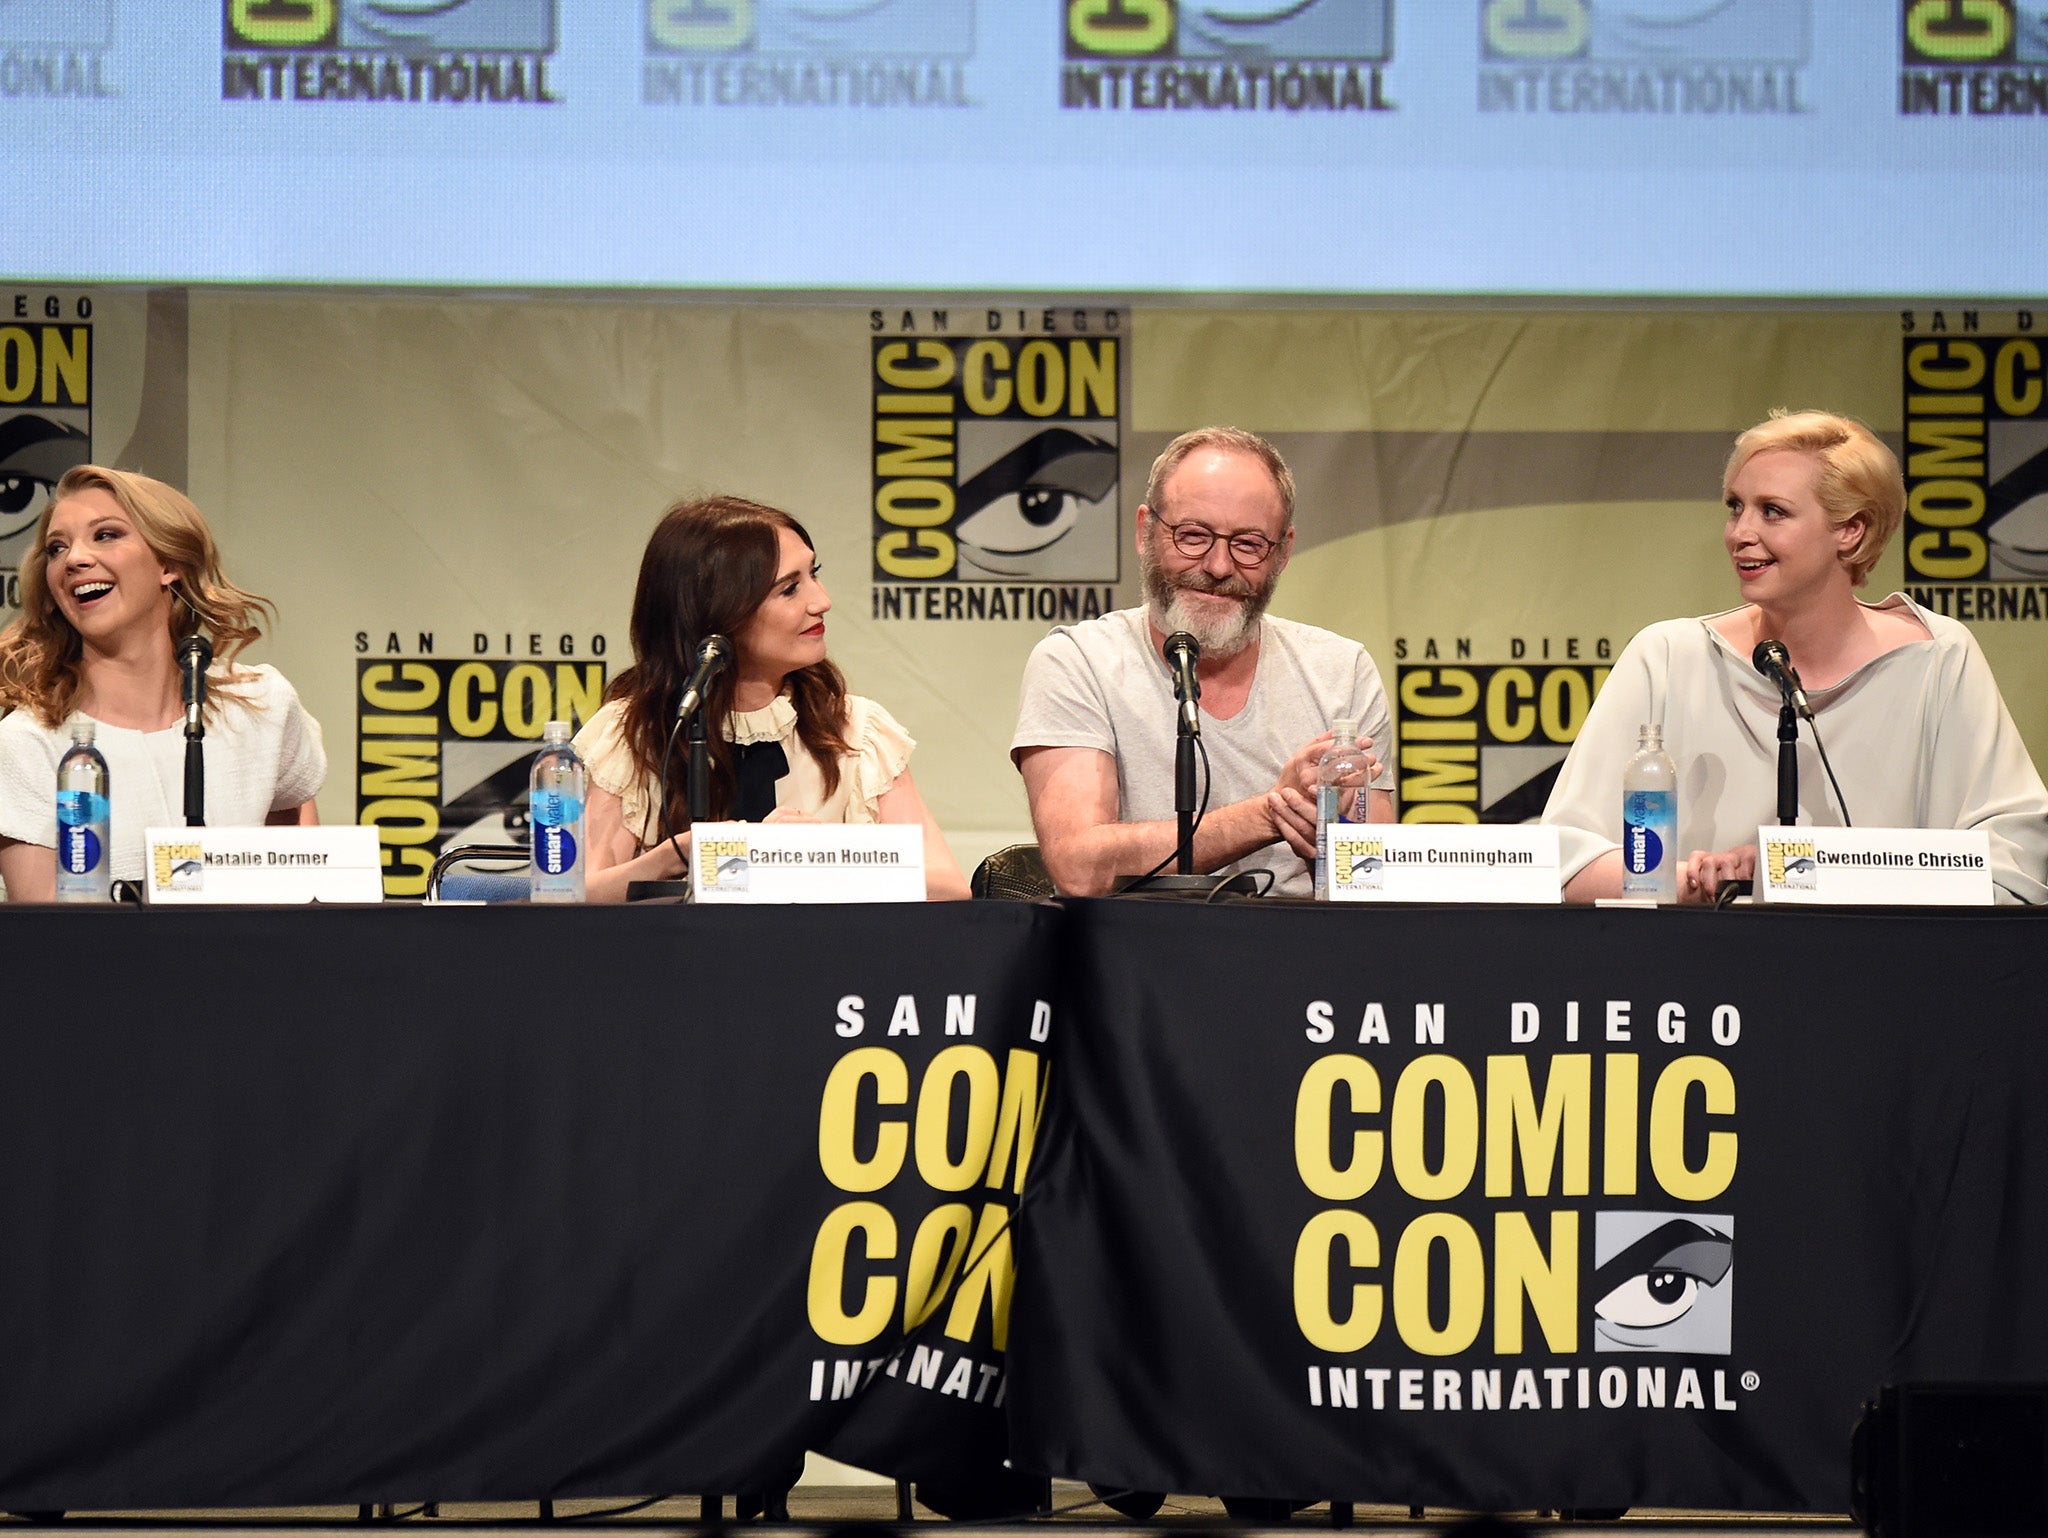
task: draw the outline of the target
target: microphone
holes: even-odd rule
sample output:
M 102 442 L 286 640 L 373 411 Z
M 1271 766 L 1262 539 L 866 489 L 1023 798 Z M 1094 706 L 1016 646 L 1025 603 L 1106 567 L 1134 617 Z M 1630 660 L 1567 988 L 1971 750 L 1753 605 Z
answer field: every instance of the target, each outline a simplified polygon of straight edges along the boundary
M 1800 715 L 1811 721 L 1813 713 L 1796 671 L 1782 642 L 1773 638 L 1759 642 L 1752 655 L 1753 666 L 1762 674 L 1775 682 L 1785 700 Z
M 731 662 L 733 655 L 732 643 L 724 635 L 714 634 L 706 637 L 697 649 L 695 668 L 682 694 L 677 711 L 677 722 L 683 722 L 693 716 L 702 704 L 705 692 L 713 678 Z
M 186 735 L 190 737 L 203 733 L 202 720 L 206 694 L 206 678 L 213 656 L 213 644 L 203 635 L 194 633 L 181 644 L 178 655 L 181 672 L 181 697 L 186 710 Z
M 1200 688 L 1196 667 L 1200 654 L 1200 645 L 1192 635 L 1184 631 L 1177 631 L 1166 639 L 1163 650 L 1166 660 L 1174 675 L 1174 690 L 1181 707 L 1180 720 L 1183 731 L 1190 736 L 1200 736 L 1198 701 L 1200 697 Z

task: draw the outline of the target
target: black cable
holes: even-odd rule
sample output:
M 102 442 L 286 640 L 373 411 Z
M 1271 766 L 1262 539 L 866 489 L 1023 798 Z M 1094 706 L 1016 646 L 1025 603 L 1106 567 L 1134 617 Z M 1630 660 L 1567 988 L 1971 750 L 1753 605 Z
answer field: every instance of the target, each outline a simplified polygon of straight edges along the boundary
M 660 768 L 659 783 L 661 795 L 660 820 L 664 836 L 673 848 L 681 865 L 683 879 L 690 877 L 689 860 L 682 850 L 673 826 L 670 810 L 670 791 L 667 773 L 672 757 L 673 745 L 683 725 L 683 718 L 679 713 L 666 740 Z
M 676 1497 L 672 1495 L 658 1495 L 624 1505 L 579 1513 L 558 1514 L 555 1520 L 559 1522 L 569 1522 L 611 1518 L 631 1514 Z
M 1210 797 L 1211 773 L 1205 742 L 1198 734 L 1193 740 L 1200 761 L 1202 774 L 1202 791 L 1196 814 L 1190 829 L 1189 841 L 1191 846 L 1206 815 Z M 1178 858 L 1179 844 L 1177 835 L 1174 848 L 1166 857 L 1153 867 L 1127 884 L 1125 890 L 1130 890 L 1164 871 L 1166 867 Z
M 1809 726 L 1812 730 L 1818 752 L 1842 813 L 1845 826 L 1854 826 L 1819 732 L 1816 718 L 1810 712 L 1806 718 Z

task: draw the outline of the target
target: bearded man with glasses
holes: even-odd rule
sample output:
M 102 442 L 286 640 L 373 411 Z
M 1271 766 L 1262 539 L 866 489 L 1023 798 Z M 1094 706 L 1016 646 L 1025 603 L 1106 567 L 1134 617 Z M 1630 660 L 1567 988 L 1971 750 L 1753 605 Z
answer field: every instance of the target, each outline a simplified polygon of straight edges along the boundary
M 1271 443 L 1239 428 L 1207 427 L 1181 435 L 1155 460 L 1135 529 L 1145 605 L 1053 631 L 1034 649 L 1025 672 L 1011 757 L 1023 775 L 1041 853 L 1062 894 L 1106 894 L 1117 877 L 1151 869 L 1171 857 L 1176 843 L 1173 772 L 1177 709 L 1163 642 L 1178 630 L 1199 642 L 1200 709 L 1212 784 L 1195 841 L 1195 868 L 1208 874 L 1267 869 L 1281 894 L 1310 896 L 1316 831 L 1315 775 L 1337 719 L 1355 720 L 1370 751 L 1369 819 L 1393 821 L 1392 778 L 1384 763 L 1391 718 L 1378 670 L 1362 646 L 1337 634 L 1265 614 L 1293 544 L 1294 478 Z

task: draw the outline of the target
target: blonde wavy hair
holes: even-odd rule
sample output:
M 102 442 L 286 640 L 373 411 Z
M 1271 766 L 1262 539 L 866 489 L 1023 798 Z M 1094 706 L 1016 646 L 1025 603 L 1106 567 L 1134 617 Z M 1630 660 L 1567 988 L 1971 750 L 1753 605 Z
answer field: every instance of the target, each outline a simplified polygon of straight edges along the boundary
M 1831 527 L 1839 529 L 1860 516 L 1864 522 L 1856 544 L 1841 557 L 1854 586 L 1862 587 L 1902 520 L 1908 498 L 1897 456 L 1866 426 L 1855 419 L 1823 411 L 1789 411 L 1778 408 L 1766 420 L 1738 436 L 1724 470 L 1722 493 L 1725 502 L 1732 480 L 1748 460 L 1763 451 L 1786 450 L 1809 454 L 1820 463 L 1815 494 Z
M 225 666 L 226 681 L 208 688 L 208 715 L 224 697 L 247 703 L 233 683 L 247 675 L 233 666 L 236 656 L 262 635 L 264 622 L 274 623 L 275 608 L 268 600 L 239 588 L 224 576 L 213 535 L 198 508 L 176 488 L 138 473 L 82 464 L 62 476 L 38 522 L 35 539 L 20 567 L 21 614 L 0 636 L 0 709 L 29 709 L 47 726 L 57 728 L 72 712 L 82 688 L 83 641 L 56 604 L 49 587 L 45 551 L 54 511 L 68 498 L 93 489 L 105 491 L 119 505 L 159 562 L 175 574 L 169 629 L 173 648 L 203 629 L 212 637 L 217 667 Z

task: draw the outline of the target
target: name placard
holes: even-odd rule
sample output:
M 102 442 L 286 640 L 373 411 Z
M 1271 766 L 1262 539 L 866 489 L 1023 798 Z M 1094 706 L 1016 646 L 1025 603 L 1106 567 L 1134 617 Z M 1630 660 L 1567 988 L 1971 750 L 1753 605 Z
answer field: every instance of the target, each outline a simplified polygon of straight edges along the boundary
M 1556 828 L 1539 826 L 1431 824 L 1387 825 L 1331 824 L 1325 827 L 1325 851 L 1331 900 L 1361 902 L 1419 902 L 1556 903 L 1562 900 Z
M 830 824 L 729 822 L 696 824 L 693 833 L 694 896 L 697 902 L 766 903 L 907 902 L 924 900 L 923 827 L 912 824 Z
M 377 903 L 383 899 L 382 872 L 376 829 L 364 826 L 300 827 L 157 827 L 145 831 L 144 896 L 150 904 L 224 904 Z
M 1984 830 L 1957 830 L 1764 826 L 1759 831 L 1755 891 L 1763 901 L 1793 903 L 1915 905 L 1990 905 L 1995 900 L 1989 865 L 1989 838 Z

